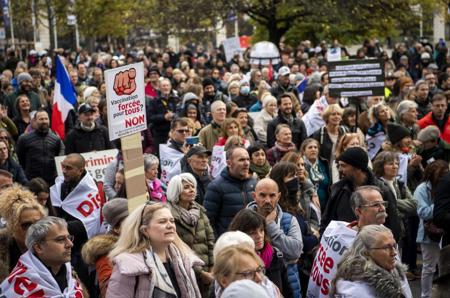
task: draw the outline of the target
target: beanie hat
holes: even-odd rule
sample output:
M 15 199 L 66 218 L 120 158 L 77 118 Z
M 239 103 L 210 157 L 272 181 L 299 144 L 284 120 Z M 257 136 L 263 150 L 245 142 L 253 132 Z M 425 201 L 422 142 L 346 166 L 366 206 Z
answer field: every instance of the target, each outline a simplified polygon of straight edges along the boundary
M 387 130 L 388 138 L 392 145 L 394 145 L 401 141 L 402 139 L 406 137 L 410 137 L 410 131 L 405 127 L 401 125 L 393 123 L 388 123 L 388 128 Z
M 259 284 L 251 280 L 239 280 L 231 283 L 224 291 L 221 297 L 226 298 L 238 298 L 242 297 L 251 298 L 270 298 L 265 288 Z
M 438 140 L 440 135 L 440 131 L 438 127 L 434 125 L 430 125 L 421 130 L 420 131 L 418 134 L 417 139 L 421 142 L 433 141 Z
M 215 86 L 215 85 L 212 79 L 210 78 L 205 78 L 202 83 L 204 89 L 207 86 L 211 85 Z
M 129 215 L 128 206 L 128 200 L 123 198 L 116 198 L 109 201 L 103 206 L 102 210 L 105 221 L 113 227 L 114 227 Z
M 22 72 L 24 73 L 20 73 L 17 77 L 17 81 L 20 86 L 21 82 L 28 80 L 28 81 L 32 81 L 32 78 L 30 74 L 26 72 Z
M 197 95 L 196 95 L 192 92 L 186 92 L 188 93 L 184 94 L 183 98 L 183 102 L 185 103 L 192 100 L 197 100 L 199 99 Z
M 339 160 L 340 161 L 341 161 L 365 172 L 368 172 L 368 155 L 365 150 L 360 147 L 351 147 L 346 150 L 340 155 Z
M 97 90 L 98 90 L 97 88 L 93 86 L 90 86 L 86 88 L 83 93 L 83 99 L 85 99 L 85 100 L 90 96 Z

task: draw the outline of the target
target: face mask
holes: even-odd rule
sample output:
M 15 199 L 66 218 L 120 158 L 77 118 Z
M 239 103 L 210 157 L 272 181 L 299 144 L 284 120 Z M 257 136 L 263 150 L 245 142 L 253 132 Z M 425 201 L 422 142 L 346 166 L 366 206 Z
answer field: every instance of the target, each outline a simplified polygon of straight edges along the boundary
M 250 87 L 248 86 L 242 86 L 240 89 L 240 93 L 244 95 L 248 95 L 250 92 Z
M 299 189 L 299 183 L 297 178 L 295 178 L 285 183 L 285 184 L 287 188 L 289 195 L 290 198 L 292 194 L 295 197 Z

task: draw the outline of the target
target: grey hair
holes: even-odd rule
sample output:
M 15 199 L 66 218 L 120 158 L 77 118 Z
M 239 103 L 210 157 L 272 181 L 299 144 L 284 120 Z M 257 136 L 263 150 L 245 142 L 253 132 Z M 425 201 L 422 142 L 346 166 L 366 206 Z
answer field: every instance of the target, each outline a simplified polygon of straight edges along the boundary
M 52 216 L 47 216 L 38 221 L 30 226 L 26 234 L 25 243 L 27 248 L 32 252 L 34 252 L 33 245 L 43 243 L 52 226 L 56 226 L 67 229 L 67 222 L 63 219 L 58 217 Z
M 188 173 L 182 173 L 171 178 L 171 180 L 169 181 L 166 194 L 167 194 L 167 200 L 172 202 L 176 204 L 179 200 L 179 198 L 183 190 L 183 182 L 192 185 L 196 191 L 197 183 L 197 182 L 195 178 L 192 174 Z
M 144 154 L 144 171 L 146 171 L 151 167 L 154 165 L 159 165 L 159 160 L 155 155 L 151 154 Z
M 363 274 L 367 269 L 371 261 L 369 252 L 381 234 L 388 234 L 393 235 L 390 229 L 382 225 L 369 225 L 362 227 L 357 236 L 350 249 L 345 252 L 338 266 L 336 275 L 332 281 L 332 293 L 336 288 L 336 283 L 338 279 L 352 280 L 351 278 L 357 275 Z
M 219 100 L 214 101 L 211 105 L 211 111 L 214 112 L 221 106 L 225 106 L 226 108 L 226 104 L 223 101 Z
M 396 112 L 399 120 L 401 120 L 402 116 L 411 109 L 413 108 L 417 108 L 418 106 L 416 102 L 409 100 L 404 100 L 400 102 L 397 107 Z
M 365 196 L 367 192 L 372 191 L 377 191 L 378 193 L 382 193 L 379 187 L 371 185 L 365 185 L 367 186 L 362 186 L 357 188 L 351 195 L 350 200 L 351 208 L 355 214 L 356 216 L 356 208 L 358 208 L 365 204 L 366 202 Z

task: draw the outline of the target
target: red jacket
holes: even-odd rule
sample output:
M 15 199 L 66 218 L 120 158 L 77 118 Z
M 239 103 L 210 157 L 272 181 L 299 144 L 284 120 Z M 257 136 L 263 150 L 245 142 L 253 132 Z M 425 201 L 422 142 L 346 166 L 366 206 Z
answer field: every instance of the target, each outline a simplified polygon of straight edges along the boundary
M 417 123 L 421 130 L 422 129 L 428 126 L 433 125 L 438 126 L 435 120 L 434 120 L 432 116 L 432 112 L 427 113 L 422 119 L 418 120 L 418 122 Z M 445 124 L 441 129 L 440 127 L 440 138 L 444 141 L 448 143 L 450 143 L 450 117 L 448 117 Z

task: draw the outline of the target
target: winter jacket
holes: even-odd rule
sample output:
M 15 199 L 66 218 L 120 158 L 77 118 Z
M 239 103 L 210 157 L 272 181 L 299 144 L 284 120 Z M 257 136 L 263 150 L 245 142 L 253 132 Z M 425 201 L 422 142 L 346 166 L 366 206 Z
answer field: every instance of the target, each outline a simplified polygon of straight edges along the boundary
M 447 114 L 444 125 L 440 128 L 435 118 L 434 117 L 432 112 L 427 113 L 422 119 L 418 120 L 417 125 L 422 129 L 423 129 L 428 126 L 433 125 L 438 126 L 440 130 L 440 138 L 445 141 L 445 142 L 450 143 L 450 118 Z
M 17 155 L 20 163 L 29 181 L 30 179 L 37 177 L 42 177 L 49 185 L 53 185 L 56 177 L 56 167 L 54 157 L 64 154 L 64 145 L 60 138 L 56 134 L 51 131 L 45 133 L 38 131 L 33 131 L 33 132 L 20 136 L 17 145 Z
M 266 277 L 270 280 L 279 288 L 281 292 L 284 297 L 292 297 L 293 295 L 292 289 L 288 281 L 288 275 L 286 266 L 283 259 L 283 255 L 281 251 L 275 247 L 271 247 L 273 248 L 273 254 L 272 261 L 269 268 L 266 268 Z
M 92 238 L 83 246 L 82 250 L 82 254 L 83 260 L 87 265 L 91 266 L 95 266 L 98 283 L 100 290 L 100 297 L 102 298 L 106 297 L 106 292 L 113 268 L 108 256 L 118 239 L 118 236 L 110 234 L 105 234 L 103 235 L 99 235 Z
M 0 231 L 0 281 L 3 281 L 7 277 L 8 277 L 10 273 L 15 266 L 21 254 L 17 245 L 14 239 L 11 235 L 7 228 L 2 228 Z
M 297 118 L 292 119 L 294 120 L 290 123 L 280 114 L 270 122 L 267 127 L 267 147 L 272 148 L 275 144 L 276 138 L 275 133 L 276 127 L 280 124 L 287 124 L 290 126 L 292 133 L 292 141 L 296 146 L 298 150 L 302 143 L 307 137 L 305 125 L 301 119 Z
M 204 207 L 195 202 L 192 203 L 200 210 L 200 216 L 196 225 L 194 226 L 184 221 L 177 208 L 172 208 L 173 202 L 168 203 L 175 221 L 177 233 L 183 241 L 185 243 L 189 246 L 204 263 L 204 270 L 209 271 L 214 262 L 213 259 L 214 233 L 212 228 L 206 215 Z
M 0 165 L 0 169 L 5 170 L 11 173 L 13 177 L 13 182 L 16 182 L 22 185 L 27 186 L 29 182 L 25 175 L 25 174 L 21 166 L 15 161 L 10 157 L 4 162 L 4 163 Z
M 258 138 L 262 143 L 266 144 L 267 142 L 267 132 L 268 124 L 277 116 L 273 117 L 267 112 L 264 108 L 254 120 L 254 129 L 256 133 Z
M 208 186 L 205 196 L 204 205 L 207 215 L 214 230 L 217 239 L 220 235 L 228 230 L 228 227 L 234 217 L 240 210 L 245 208 L 247 204 L 253 201 L 252 193 L 255 189 L 256 181 L 253 177 L 241 180 L 231 176 L 229 173 L 228 168 L 225 168 Z
M 113 270 L 108 287 L 106 297 L 111 298 L 122 298 L 126 297 L 143 298 L 169 298 L 169 295 L 165 295 L 159 291 L 155 291 L 155 281 L 152 277 L 153 271 L 157 268 L 149 267 L 149 261 L 144 259 L 145 252 L 135 253 L 129 253 L 125 252 L 120 254 L 113 259 Z M 192 269 L 194 265 L 200 265 L 201 261 L 197 257 L 192 255 L 186 256 L 181 260 L 177 259 L 168 249 L 169 258 L 173 258 L 172 264 L 176 275 L 177 281 L 181 281 L 179 269 L 175 271 L 176 265 L 181 265 L 187 273 L 189 280 L 198 291 L 194 273 Z M 180 298 L 189 298 L 185 295 Z M 188 297 L 191 298 L 200 298 L 198 297 Z
M 351 207 L 350 198 L 355 188 L 352 182 L 347 179 L 343 179 L 331 186 L 331 195 L 325 208 L 321 223 L 321 235 L 331 220 L 336 220 L 350 222 L 354 221 L 357 219 Z M 400 229 L 400 221 L 398 217 L 396 200 L 386 184 L 385 184 L 374 176 L 372 172 L 368 172 L 366 183 L 363 185 L 373 185 L 380 188 L 383 199 L 389 203 L 389 205 L 386 211 L 388 216 L 384 225 L 392 230 L 394 237 L 397 241 L 400 239 L 401 230 Z
M 151 128 L 152 134 L 155 139 L 162 141 L 157 142 L 157 146 L 158 145 L 167 141 L 170 128 L 171 121 L 166 120 L 164 116 L 166 113 L 170 111 L 175 114 L 177 110 L 176 103 L 177 105 L 178 98 L 174 96 L 171 96 L 167 99 L 159 97 L 156 99 L 148 100 L 146 109 L 147 121 Z
M 258 101 L 257 97 L 251 94 L 245 95 L 240 94 L 235 98 L 234 97 L 233 102 L 236 103 L 239 108 L 246 108 L 247 110 L 251 109 L 249 108 Z
M 414 193 L 414 198 L 417 203 L 417 213 L 420 219 L 417 235 L 416 239 L 417 243 L 433 243 L 425 233 L 424 226 L 424 221 L 433 220 L 433 215 L 434 203 L 431 197 L 431 186 L 430 182 L 422 182 L 416 189 Z
M 271 88 L 271 90 L 270 91 L 273 96 L 278 99 L 282 94 L 291 92 L 295 94 L 297 99 L 299 98 L 297 89 L 293 85 L 289 84 L 289 85 L 285 87 L 278 83 L 276 87 Z
M 111 149 L 112 145 L 109 139 L 109 135 L 106 127 L 99 126 L 95 122 L 95 128 L 91 131 L 84 131 L 81 127 L 79 122 L 67 135 L 64 140 L 65 146 L 65 154 L 77 153 L 81 153 Z
M 212 122 L 200 130 L 199 135 L 198 133 L 200 143 L 208 150 L 211 152 L 214 146 L 222 135 L 222 131 L 220 125 L 214 122 Z
M 446 233 L 443 238 L 443 242 L 442 246 L 450 244 L 450 173 L 448 173 L 442 177 L 436 188 L 436 194 L 434 202 L 433 217 L 433 222 L 438 226 L 444 229 Z
M 311 136 L 313 138 L 319 142 L 320 146 L 319 156 L 324 159 L 328 161 L 328 164 L 330 164 L 332 155 L 336 153 L 334 152 L 333 151 L 333 143 L 327 131 L 327 129 L 325 125 L 318 130 Z M 342 125 L 339 128 L 338 138 L 336 142 L 336 146 L 343 134 L 345 134 L 345 129 Z

